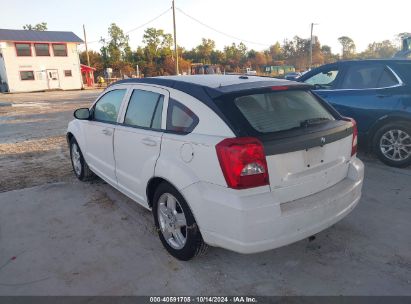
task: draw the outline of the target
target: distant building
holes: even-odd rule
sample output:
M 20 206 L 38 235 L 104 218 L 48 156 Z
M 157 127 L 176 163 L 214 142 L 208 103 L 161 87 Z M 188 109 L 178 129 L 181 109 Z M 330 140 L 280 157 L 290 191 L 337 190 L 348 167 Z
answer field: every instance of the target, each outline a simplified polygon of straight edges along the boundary
M 263 70 L 264 74 L 271 76 L 277 77 L 279 76 L 283 76 L 291 72 L 295 72 L 295 67 L 293 66 L 287 65 L 275 66 L 271 66 L 267 65 L 263 67 Z
M 81 89 L 83 83 L 79 57 L 77 49 L 78 45 L 84 42 L 72 32 L 19 30 L 0 29 L 0 91 L 5 92 L 19 92 L 36 91 L 60 89 L 64 90 L 77 89 Z

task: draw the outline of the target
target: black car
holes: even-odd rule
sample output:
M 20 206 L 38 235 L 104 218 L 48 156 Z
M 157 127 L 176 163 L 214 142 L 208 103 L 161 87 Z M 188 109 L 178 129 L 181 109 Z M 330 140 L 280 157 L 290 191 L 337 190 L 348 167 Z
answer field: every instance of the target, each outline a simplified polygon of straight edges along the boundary
M 401 59 L 386 59 L 382 60 L 366 60 L 344 61 L 325 65 L 309 71 L 297 80 L 314 85 L 314 92 L 334 106 L 342 115 L 353 118 L 357 121 L 359 136 L 359 144 L 369 150 L 373 150 L 382 161 L 390 166 L 403 167 L 411 165 L 411 60 Z
M 286 74 L 284 78 L 287 80 L 297 80 L 301 75 L 301 73 L 297 72 L 291 72 L 287 74 Z

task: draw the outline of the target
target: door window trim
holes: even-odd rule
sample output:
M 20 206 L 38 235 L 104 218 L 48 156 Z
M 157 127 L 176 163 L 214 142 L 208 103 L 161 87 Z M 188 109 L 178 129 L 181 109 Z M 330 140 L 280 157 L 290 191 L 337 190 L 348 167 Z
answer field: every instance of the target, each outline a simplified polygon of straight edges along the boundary
M 119 117 L 118 121 L 116 125 L 126 128 L 139 129 L 148 131 L 163 132 L 163 133 L 167 132 L 166 127 L 167 109 L 170 96 L 170 92 L 165 88 L 153 85 L 142 84 L 128 84 L 124 86 L 128 89 L 128 91 L 123 101 L 123 105 L 119 113 Z M 133 91 L 134 90 L 141 90 L 159 94 L 163 96 L 163 106 L 161 120 L 161 129 L 156 129 L 144 127 L 136 126 L 129 125 L 124 123 L 126 114 L 128 107 Z
M 126 104 L 124 106 L 124 116 L 121 122 L 117 123 L 117 125 L 127 127 L 131 127 L 131 128 L 147 130 L 159 132 L 163 132 L 166 130 L 162 129 L 163 123 L 162 118 L 161 120 L 161 124 L 160 129 L 156 128 L 148 127 L 133 125 L 125 123 L 125 118 L 127 114 L 127 111 L 129 107 L 133 92 L 136 90 L 144 91 L 157 94 L 159 95 L 153 114 L 151 118 L 151 124 L 153 120 L 158 107 L 161 97 L 163 97 L 163 105 L 162 114 L 164 110 L 165 99 L 166 97 L 164 94 L 146 89 L 136 88 L 131 87 L 128 95 Z

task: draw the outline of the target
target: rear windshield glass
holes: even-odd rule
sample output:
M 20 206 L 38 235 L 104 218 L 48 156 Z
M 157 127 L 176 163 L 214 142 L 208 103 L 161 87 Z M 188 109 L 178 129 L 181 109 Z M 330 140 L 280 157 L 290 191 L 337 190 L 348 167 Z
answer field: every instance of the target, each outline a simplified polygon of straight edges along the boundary
M 335 119 L 310 92 L 297 90 L 295 91 L 290 91 L 272 92 L 242 96 L 234 98 L 234 104 L 249 123 L 255 130 L 261 133 L 267 133 L 284 131 L 296 128 L 305 127 L 310 125 L 324 122 Z

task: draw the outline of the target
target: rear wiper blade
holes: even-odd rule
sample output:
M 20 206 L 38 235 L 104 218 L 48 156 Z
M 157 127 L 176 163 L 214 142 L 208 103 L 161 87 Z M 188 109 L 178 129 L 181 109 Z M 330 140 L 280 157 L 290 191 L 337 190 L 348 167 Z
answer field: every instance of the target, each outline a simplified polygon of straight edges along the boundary
M 328 118 L 323 117 L 319 117 L 317 118 L 313 118 L 304 120 L 300 122 L 300 127 L 307 127 L 311 125 L 318 124 L 327 121 L 331 120 Z

